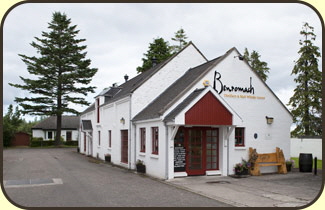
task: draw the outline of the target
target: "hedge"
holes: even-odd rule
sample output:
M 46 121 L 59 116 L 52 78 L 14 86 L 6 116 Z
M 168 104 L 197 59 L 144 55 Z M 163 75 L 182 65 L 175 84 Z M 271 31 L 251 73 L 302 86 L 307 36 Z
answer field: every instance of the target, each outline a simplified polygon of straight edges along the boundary
M 30 144 L 31 147 L 42 147 L 53 146 L 55 145 L 55 141 L 53 140 L 44 141 L 43 138 L 32 138 L 32 140 Z M 60 145 L 77 146 L 78 146 L 78 141 L 68 141 L 66 142 L 60 141 Z

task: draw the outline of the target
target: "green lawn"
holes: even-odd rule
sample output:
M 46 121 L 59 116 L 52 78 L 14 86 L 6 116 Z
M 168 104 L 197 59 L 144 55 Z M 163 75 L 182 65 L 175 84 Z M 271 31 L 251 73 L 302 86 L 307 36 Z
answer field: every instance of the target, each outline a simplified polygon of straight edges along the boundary
M 291 159 L 295 161 L 294 169 L 295 168 L 299 168 L 299 158 L 297 157 L 291 157 Z M 317 169 L 322 169 L 322 160 L 317 160 Z M 313 160 L 313 169 L 314 167 L 314 158 Z

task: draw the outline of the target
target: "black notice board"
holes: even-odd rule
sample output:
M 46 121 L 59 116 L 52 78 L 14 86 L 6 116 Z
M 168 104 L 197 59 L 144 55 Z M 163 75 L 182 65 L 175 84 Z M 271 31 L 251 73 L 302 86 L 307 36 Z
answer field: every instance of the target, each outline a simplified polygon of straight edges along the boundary
M 186 151 L 184 147 L 182 146 L 175 146 L 174 149 L 174 172 L 181 172 L 185 171 L 186 161 Z

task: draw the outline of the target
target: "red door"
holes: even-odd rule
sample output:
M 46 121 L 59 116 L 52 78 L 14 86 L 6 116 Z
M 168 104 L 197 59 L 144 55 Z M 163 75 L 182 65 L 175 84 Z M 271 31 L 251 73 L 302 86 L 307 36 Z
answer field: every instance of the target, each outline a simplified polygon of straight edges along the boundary
M 121 162 L 126 163 L 128 163 L 128 130 L 121 130 Z
M 219 170 L 218 143 L 219 145 L 218 136 L 218 128 L 189 128 L 185 130 L 186 148 L 186 171 L 188 175 L 204 175 L 207 170 Z
M 188 129 L 186 133 L 187 145 L 186 149 L 187 151 L 186 172 L 190 175 L 201 175 L 205 174 L 204 152 L 203 143 L 204 145 L 203 137 L 203 133 L 201 129 L 190 128 L 192 129 Z
M 84 152 L 86 152 L 86 132 L 84 132 Z

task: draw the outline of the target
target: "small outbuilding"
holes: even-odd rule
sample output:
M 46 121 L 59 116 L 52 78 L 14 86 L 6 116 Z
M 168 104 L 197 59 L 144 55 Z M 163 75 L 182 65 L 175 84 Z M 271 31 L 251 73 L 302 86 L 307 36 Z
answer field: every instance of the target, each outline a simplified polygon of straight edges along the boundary
M 18 132 L 16 133 L 15 133 L 13 138 L 11 142 L 11 146 L 28 146 L 30 145 L 30 141 L 31 135 L 27 133 L 23 132 Z
M 56 135 L 56 127 L 57 125 L 56 116 L 52 116 L 43 120 L 39 123 L 32 127 L 32 137 L 37 138 L 43 138 L 43 140 L 54 140 Z M 78 133 L 80 117 L 78 116 L 62 116 L 62 125 L 61 136 L 63 139 L 63 141 L 77 141 L 78 139 Z

